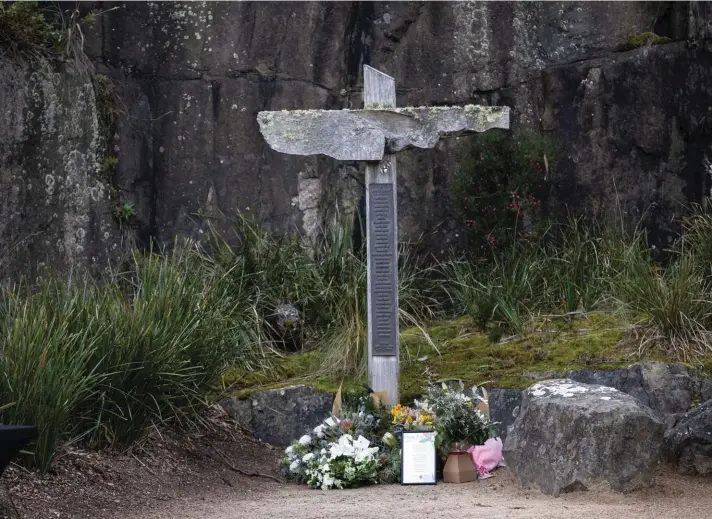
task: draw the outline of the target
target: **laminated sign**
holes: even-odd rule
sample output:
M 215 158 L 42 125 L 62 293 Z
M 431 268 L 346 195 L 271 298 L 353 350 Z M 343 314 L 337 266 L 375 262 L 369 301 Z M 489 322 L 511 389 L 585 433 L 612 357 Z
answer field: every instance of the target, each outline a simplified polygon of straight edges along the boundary
M 401 484 L 406 485 L 432 485 L 436 484 L 436 460 L 435 431 L 403 431 L 402 436 L 402 453 Z

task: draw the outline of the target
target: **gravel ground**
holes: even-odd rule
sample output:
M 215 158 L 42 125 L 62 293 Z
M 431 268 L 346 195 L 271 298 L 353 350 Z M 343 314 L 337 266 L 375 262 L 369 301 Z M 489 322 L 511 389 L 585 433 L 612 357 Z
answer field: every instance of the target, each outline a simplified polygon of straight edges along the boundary
M 159 509 L 130 516 L 130 519 L 266 519 L 278 518 L 301 519 L 364 519 L 388 517 L 392 515 L 442 519 L 485 518 L 489 519 L 510 518 L 640 518 L 664 518 L 707 519 L 712 517 L 712 479 L 683 477 L 667 471 L 660 474 L 653 488 L 625 495 L 604 490 L 578 491 L 555 498 L 544 496 L 539 491 L 519 489 L 505 469 L 499 469 L 494 478 L 460 485 L 438 483 L 435 487 L 405 487 L 398 485 L 378 486 L 342 491 L 318 491 L 292 485 L 265 483 L 249 489 L 236 489 L 232 492 L 197 500 L 193 497 L 175 499 Z

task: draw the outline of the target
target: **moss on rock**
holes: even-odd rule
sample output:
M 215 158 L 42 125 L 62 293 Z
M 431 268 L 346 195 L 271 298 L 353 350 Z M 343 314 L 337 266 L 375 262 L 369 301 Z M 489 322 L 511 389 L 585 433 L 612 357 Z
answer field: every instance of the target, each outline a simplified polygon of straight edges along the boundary
M 671 43 L 672 39 L 662 36 L 660 36 L 652 32 L 645 32 L 643 33 L 634 35 L 629 37 L 624 49 L 628 50 L 640 47 L 646 45 L 653 45 Z

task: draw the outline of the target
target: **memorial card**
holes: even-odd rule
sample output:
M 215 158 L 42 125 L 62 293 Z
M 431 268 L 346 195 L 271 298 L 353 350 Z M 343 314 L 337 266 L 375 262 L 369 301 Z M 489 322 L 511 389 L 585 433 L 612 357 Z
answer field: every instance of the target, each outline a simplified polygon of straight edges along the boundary
M 402 459 L 401 484 L 406 485 L 431 485 L 436 484 L 436 462 L 435 431 L 404 431 L 402 434 Z

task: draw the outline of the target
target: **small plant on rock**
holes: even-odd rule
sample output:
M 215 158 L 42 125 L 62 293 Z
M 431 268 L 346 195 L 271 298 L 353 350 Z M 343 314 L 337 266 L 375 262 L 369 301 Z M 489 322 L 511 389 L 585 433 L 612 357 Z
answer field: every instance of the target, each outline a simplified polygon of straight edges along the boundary
M 120 226 L 124 226 L 128 225 L 136 214 L 135 207 L 132 203 L 128 202 L 125 203 L 117 206 L 114 210 L 114 216 L 117 222 Z

